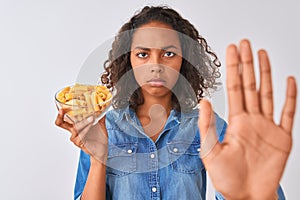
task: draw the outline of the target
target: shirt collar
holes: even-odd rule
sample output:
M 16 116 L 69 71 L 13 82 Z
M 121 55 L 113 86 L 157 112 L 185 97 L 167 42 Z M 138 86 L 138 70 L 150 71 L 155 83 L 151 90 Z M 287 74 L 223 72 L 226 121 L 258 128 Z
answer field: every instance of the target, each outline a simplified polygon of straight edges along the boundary
M 198 109 L 194 109 L 194 110 L 187 112 L 182 112 L 181 115 L 182 120 L 183 119 L 194 118 L 198 117 L 199 113 L 199 110 Z
M 177 121 L 178 124 L 181 118 L 183 120 L 185 119 L 198 117 L 199 112 L 198 109 L 193 110 L 189 112 L 179 112 L 173 109 L 172 111 L 171 109 L 170 115 L 166 124 L 167 126 L 168 122 L 175 121 L 173 120 Z M 120 121 L 125 118 L 126 120 L 132 119 L 136 120 L 135 117 L 136 116 L 133 109 L 129 107 L 129 105 L 122 109 L 117 109 L 114 111 L 118 112 L 118 116 L 116 120 L 119 121 Z
M 115 119 L 118 121 L 120 121 L 124 119 L 132 119 L 136 120 L 136 118 L 135 111 L 131 108 L 128 106 L 124 107 L 126 108 L 120 109 L 115 109 L 115 113 L 116 112 L 118 113 L 118 117 Z M 170 113 L 169 120 L 167 121 L 172 121 L 174 119 L 178 120 L 178 118 L 180 118 L 181 113 L 180 113 L 173 109 L 173 111 L 172 109 Z
M 125 108 L 117 109 L 113 110 L 116 112 L 117 112 L 118 116 L 117 114 L 118 118 L 117 116 L 116 121 L 120 121 L 124 119 L 125 117 L 125 119 L 129 119 L 131 117 L 132 119 L 133 115 L 133 110 L 129 108 L 131 107 L 127 106 Z

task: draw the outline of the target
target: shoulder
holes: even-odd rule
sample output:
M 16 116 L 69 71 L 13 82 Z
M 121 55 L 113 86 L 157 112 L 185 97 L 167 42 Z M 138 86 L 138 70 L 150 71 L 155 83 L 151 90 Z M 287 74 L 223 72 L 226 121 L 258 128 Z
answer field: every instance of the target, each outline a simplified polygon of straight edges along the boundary
M 182 119 L 187 119 L 192 118 L 198 120 L 199 116 L 199 110 L 197 109 L 195 110 L 193 110 L 189 112 L 185 113 L 182 112 L 181 115 Z M 225 120 L 224 119 L 220 117 L 218 113 L 214 112 L 214 115 L 216 120 L 217 128 L 221 128 L 222 129 L 224 125 L 226 125 L 227 124 Z
M 125 108 L 123 109 L 111 109 L 106 113 L 106 117 L 107 119 L 120 120 L 121 116 L 125 114 L 127 109 Z

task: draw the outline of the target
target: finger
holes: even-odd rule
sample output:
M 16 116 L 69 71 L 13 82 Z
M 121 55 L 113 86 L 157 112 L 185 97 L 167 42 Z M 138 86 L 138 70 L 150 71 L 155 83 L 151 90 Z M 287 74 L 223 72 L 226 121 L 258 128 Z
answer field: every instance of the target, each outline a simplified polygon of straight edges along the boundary
M 294 78 L 293 77 L 289 77 L 287 81 L 288 82 L 287 87 L 285 104 L 282 111 L 280 125 L 283 129 L 289 133 L 291 133 L 293 125 L 294 116 L 296 107 L 296 99 L 297 93 L 296 82 Z
M 105 122 L 106 117 L 105 116 L 98 121 L 98 122 L 100 126 L 101 129 L 106 137 L 108 137 L 108 135 Z
M 86 118 L 81 121 L 76 123 L 75 126 L 74 126 L 77 131 L 78 132 L 82 132 L 80 131 L 89 125 L 93 123 L 94 119 L 94 117 L 92 116 L 90 116 Z
M 55 121 L 55 124 L 60 127 L 62 128 L 70 131 L 70 130 L 73 126 L 73 125 L 65 121 L 64 120 L 65 113 L 67 112 L 67 109 L 65 109 L 61 108 L 60 110 L 59 108 L 59 112 Z
M 242 65 L 242 80 L 244 96 L 245 106 L 246 110 L 250 113 L 259 113 L 260 111 L 260 107 L 258 99 L 258 94 L 256 88 L 255 74 L 254 70 L 253 59 L 250 43 L 248 40 L 242 40 L 240 44 L 240 54 Z
M 72 131 L 72 136 L 71 134 L 70 140 L 77 146 L 81 148 L 83 148 L 84 144 L 85 144 L 85 140 L 86 136 L 93 125 L 91 122 L 90 124 L 89 124 L 83 128 L 80 132 L 74 131 Z
M 236 46 L 234 45 L 229 45 L 226 52 L 226 65 L 227 75 L 226 79 L 227 85 L 228 98 L 229 106 L 229 117 L 242 113 L 244 110 L 242 89 L 241 80 L 239 69 L 239 57 Z
M 273 92 L 272 85 L 271 68 L 268 56 L 266 51 L 262 50 L 261 49 L 258 53 L 259 62 L 260 70 L 260 95 L 260 100 L 261 110 L 264 116 L 269 119 L 273 121 L 273 112 L 274 108 L 273 103 Z
M 205 100 L 201 100 L 200 103 L 199 119 L 198 124 L 200 130 L 201 144 L 201 151 L 200 151 L 202 159 L 208 156 L 212 151 L 212 150 L 218 142 L 216 131 L 215 119 L 211 104 L 207 101 Z

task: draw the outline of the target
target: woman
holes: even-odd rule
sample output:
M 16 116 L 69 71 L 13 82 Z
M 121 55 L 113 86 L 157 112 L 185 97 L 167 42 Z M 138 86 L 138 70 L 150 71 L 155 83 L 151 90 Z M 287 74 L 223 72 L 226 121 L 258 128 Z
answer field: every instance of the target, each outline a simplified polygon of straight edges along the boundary
M 107 113 L 105 123 L 102 119 L 96 126 L 92 126 L 94 118 L 88 118 L 74 125 L 63 121 L 65 111 L 61 109 L 56 121 L 57 125 L 70 131 L 72 142 L 82 149 L 75 188 L 75 198 L 90 199 L 205 199 L 207 170 L 215 187 L 222 195 L 217 194 L 216 198 L 235 199 L 267 199 L 278 198 L 276 193 L 291 147 L 291 134 L 293 119 L 296 101 L 296 86 L 294 78 L 289 78 L 286 103 L 283 110 L 281 123 L 277 126 L 273 121 L 273 106 L 270 70 L 267 54 L 263 49 L 259 53 L 259 58 L 261 73 L 261 83 L 259 92 L 256 91 L 251 49 L 248 40 L 241 41 L 240 50 L 234 45 L 230 45 L 227 50 L 227 88 L 229 100 L 229 126 L 213 112 L 210 103 L 203 99 L 204 93 L 217 85 L 216 79 L 219 75 L 218 69 L 219 65 L 216 55 L 210 51 L 204 38 L 200 37 L 197 30 L 174 10 L 164 7 L 145 7 L 142 11 L 132 17 L 121 29 L 114 42 L 105 66 L 106 72 L 102 77 L 102 82 L 117 91 L 113 101 L 114 110 Z M 97 135 L 100 139 L 96 151 L 85 138 L 95 138 L 90 135 Z M 198 118 L 198 111 L 195 106 L 199 100 L 201 111 Z M 279 198 L 283 198 L 281 189 L 278 189 Z M 266 176 L 270 171 L 272 175 Z

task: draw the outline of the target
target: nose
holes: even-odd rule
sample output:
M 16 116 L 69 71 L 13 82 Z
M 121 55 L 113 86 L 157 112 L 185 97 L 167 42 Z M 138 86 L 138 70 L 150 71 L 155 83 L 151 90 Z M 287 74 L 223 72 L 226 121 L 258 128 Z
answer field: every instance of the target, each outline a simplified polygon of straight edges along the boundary
M 161 54 L 160 50 L 158 49 L 153 49 L 151 52 L 150 58 L 148 63 L 150 64 L 150 73 L 156 73 L 154 74 L 158 73 L 158 74 L 163 72 L 164 71 L 164 67 L 162 66 L 162 62 L 160 54 Z
M 150 68 L 150 72 L 153 73 L 163 73 L 164 69 L 162 65 L 158 64 L 153 64 L 155 65 L 151 65 Z

